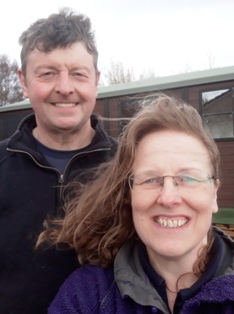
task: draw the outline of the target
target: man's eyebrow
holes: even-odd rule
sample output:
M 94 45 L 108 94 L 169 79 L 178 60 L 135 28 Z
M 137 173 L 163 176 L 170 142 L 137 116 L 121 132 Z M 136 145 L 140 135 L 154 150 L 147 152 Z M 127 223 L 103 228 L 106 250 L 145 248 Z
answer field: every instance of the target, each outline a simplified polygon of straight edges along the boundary
M 76 71 L 84 70 L 88 72 L 90 72 L 90 68 L 86 66 L 73 66 L 75 67 L 71 67 L 70 70 L 74 71 L 78 70 Z
M 56 67 L 51 65 L 39 65 L 39 66 L 35 68 L 35 71 L 46 70 L 44 69 L 48 70 L 46 69 L 51 70 L 56 70 Z

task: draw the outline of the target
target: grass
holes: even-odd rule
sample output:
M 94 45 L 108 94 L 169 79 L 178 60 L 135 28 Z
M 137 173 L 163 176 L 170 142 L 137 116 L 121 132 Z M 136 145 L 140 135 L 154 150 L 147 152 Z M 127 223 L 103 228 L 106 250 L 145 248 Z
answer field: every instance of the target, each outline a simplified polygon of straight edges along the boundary
M 219 210 L 215 215 L 214 213 L 212 221 L 213 223 L 228 224 L 234 224 L 234 208 L 219 208 Z

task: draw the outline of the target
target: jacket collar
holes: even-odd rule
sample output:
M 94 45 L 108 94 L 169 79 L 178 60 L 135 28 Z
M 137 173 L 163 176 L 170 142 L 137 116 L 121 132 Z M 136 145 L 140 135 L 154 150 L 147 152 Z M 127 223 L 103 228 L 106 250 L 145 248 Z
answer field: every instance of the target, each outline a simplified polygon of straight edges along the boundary
M 151 285 L 148 278 L 145 273 L 139 259 L 139 242 L 135 240 L 130 240 L 121 248 L 116 257 L 114 263 L 114 276 L 122 297 L 131 297 L 135 302 L 144 306 L 154 306 L 161 310 L 164 313 L 169 313 L 167 307 L 158 293 Z M 231 266 L 227 267 L 223 276 L 214 279 L 205 284 L 203 288 L 192 298 L 184 302 L 185 310 L 187 306 L 198 306 L 200 302 L 211 302 L 214 297 L 221 302 L 234 300 L 234 241 L 226 234 L 221 230 L 215 227 L 213 227 L 215 233 L 221 237 L 229 248 L 229 254 L 231 251 L 232 257 L 232 261 Z M 214 286 L 218 287 L 224 291 L 221 295 L 218 288 L 214 290 Z M 230 292 L 227 291 L 227 286 Z M 206 286 L 207 288 L 207 294 L 206 291 Z M 232 276 L 225 276 L 230 275 Z
M 124 245 L 120 250 L 115 259 L 114 264 L 114 272 L 115 280 L 117 284 L 121 294 L 122 298 L 128 297 L 132 298 L 135 302 L 144 306 L 148 306 L 155 307 L 159 309 L 164 313 L 170 313 L 167 308 L 165 304 L 162 300 L 160 296 L 150 283 L 147 277 L 144 272 L 139 259 L 138 246 L 138 241 L 131 240 Z
M 32 134 L 33 130 L 36 126 L 35 114 L 33 113 L 24 118 L 20 123 L 16 131 L 9 139 L 7 146 L 12 149 L 24 150 L 32 154 L 36 154 L 36 145 L 35 140 Z M 102 126 L 102 123 L 98 115 L 91 115 L 91 126 L 95 129 L 95 134 L 90 145 L 92 144 L 92 148 L 94 149 L 98 147 L 110 147 L 113 143 L 113 139 L 110 138 L 104 130 Z

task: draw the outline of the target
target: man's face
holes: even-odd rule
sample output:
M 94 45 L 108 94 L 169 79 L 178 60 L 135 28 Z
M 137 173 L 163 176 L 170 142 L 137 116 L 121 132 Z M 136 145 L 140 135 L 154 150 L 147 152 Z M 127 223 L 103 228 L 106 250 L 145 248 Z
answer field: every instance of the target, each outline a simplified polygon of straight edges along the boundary
M 77 42 L 66 48 L 57 48 L 48 53 L 42 52 L 36 49 L 29 53 L 27 60 L 26 71 L 25 77 L 20 70 L 19 74 L 25 97 L 29 99 L 35 113 L 38 130 L 55 134 L 68 131 L 75 133 L 85 129 L 90 128 L 90 116 L 94 108 L 96 100 L 99 75 L 94 66 L 94 59 L 93 55 L 89 54 L 85 46 L 82 42 Z

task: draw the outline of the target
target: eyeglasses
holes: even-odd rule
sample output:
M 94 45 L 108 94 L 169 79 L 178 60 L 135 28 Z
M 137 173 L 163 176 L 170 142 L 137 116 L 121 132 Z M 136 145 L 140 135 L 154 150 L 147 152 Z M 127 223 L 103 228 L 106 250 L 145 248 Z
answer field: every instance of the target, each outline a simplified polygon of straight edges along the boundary
M 134 175 L 134 174 L 130 176 L 128 180 L 130 188 L 134 191 L 143 190 L 147 190 L 156 189 L 162 187 L 164 184 L 164 179 L 167 178 L 172 178 L 176 187 L 186 188 L 195 188 L 202 184 L 203 183 L 213 180 L 215 181 L 217 179 L 213 176 L 203 176 L 199 174 L 180 174 L 173 176 L 169 175 L 161 176 L 154 172 L 146 172 L 140 174 Z

